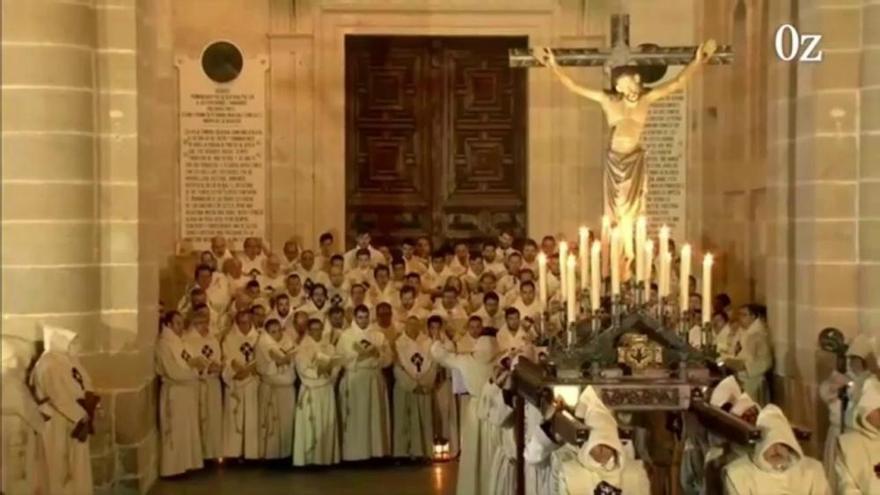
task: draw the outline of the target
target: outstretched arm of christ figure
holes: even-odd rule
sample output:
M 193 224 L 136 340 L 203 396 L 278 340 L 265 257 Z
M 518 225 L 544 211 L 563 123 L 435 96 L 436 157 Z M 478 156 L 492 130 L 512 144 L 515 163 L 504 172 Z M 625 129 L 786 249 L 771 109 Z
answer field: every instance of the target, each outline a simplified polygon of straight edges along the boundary
M 717 48 L 717 43 L 711 39 L 699 45 L 693 61 L 686 66 L 673 80 L 654 88 L 644 96 L 650 103 L 661 99 L 685 87 L 689 81 L 709 59 L 715 52 Z
M 608 97 L 603 91 L 590 89 L 579 85 L 572 80 L 569 76 L 562 72 L 557 63 L 555 56 L 550 48 L 543 48 L 541 51 L 544 55 L 535 57 L 541 64 L 551 69 L 555 75 L 566 88 L 578 95 L 601 104 L 607 103 Z

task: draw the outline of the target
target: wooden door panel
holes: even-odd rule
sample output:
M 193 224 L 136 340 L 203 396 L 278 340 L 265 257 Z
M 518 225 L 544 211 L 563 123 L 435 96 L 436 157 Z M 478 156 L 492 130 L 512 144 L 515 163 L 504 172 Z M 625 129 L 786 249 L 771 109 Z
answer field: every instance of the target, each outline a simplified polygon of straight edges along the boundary
M 502 228 L 525 234 L 526 92 L 524 71 L 511 71 L 507 66 L 507 49 L 526 46 L 526 38 L 357 37 L 346 38 L 346 139 L 347 235 L 351 245 L 356 229 L 367 228 L 383 241 L 398 241 L 407 236 L 429 235 L 436 239 L 493 236 Z

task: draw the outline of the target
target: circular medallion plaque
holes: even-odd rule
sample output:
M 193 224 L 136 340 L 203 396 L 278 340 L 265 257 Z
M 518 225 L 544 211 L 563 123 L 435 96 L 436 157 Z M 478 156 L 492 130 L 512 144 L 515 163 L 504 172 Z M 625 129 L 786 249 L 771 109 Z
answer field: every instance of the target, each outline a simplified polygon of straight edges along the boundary
M 243 57 L 241 52 L 238 47 L 231 43 L 226 41 L 217 41 L 209 45 L 204 51 L 201 58 L 201 63 L 204 73 L 212 80 L 218 83 L 227 83 L 232 81 L 238 77 L 242 70 L 243 66 Z

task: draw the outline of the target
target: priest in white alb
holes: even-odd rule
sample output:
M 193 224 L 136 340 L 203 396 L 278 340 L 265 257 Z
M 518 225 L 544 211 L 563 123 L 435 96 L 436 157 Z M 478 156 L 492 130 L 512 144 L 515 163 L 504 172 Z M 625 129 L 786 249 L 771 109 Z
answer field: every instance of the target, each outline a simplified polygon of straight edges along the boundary
M 46 422 L 43 432 L 43 445 L 48 475 L 46 492 L 52 495 L 88 495 L 94 492 L 90 458 L 89 436 L 93 431 L 92 421 L 99 401 L 94 393 L 90 376 L 75 355 L 77 334 L 69 330 L 44 325 L 43 332 L 45 350 L 34 366 L 31 377 L 35 399 Z
M 457 354 L 448 350 L 441 342 L 435 341 L 431 348 L 431 356 L 438 363 L 448 369 L 458 371 L 471 398 L 467 406 L 461 413 L 461 454 L 459 463 L 456 493 L 460 495 L 482 494 L 487 483 L 486 474 L 490 460 L 481 455 L 481 444 L 484 438 L 477 416 L 478 401 L 472 399 L 481 397 L 484 385 L 489 381 L 497 358 L 500 352 L 494 335 L 485 335 L 476 340 L 472 354 Z
M 196 308 L 191 323 L 191 329 L 184 334 L 184 340 L 191 355 L 200 355 L 206 360 L 207 366 L 200 372 L 199 383 L 199 418 L 203 455 L 204 459 L 216 460 L 223 457 L 223 396 L 220 375 L 223 369 L 222 356 L 222 350 L 219 342 L 215 336 L 211 334 L 206 308 Z
M 389 454 L 391 449 L 390 420 L 387 385 L 381 369 L 390 365 L 392 360 L 392 351 L 382 332 L 370 327 L 370 312 L 366 306 L 361 305 L 354 309 L 354 321 L 348 329 L 341 334 L 337 343 L 337 351 L 344 360 L 345 372 L 339 384 L 339 403 L 341 408 L 342 428 L 342 460 L 353 461 L 382 457 Z
M 208 361 L 199 354 L 192 355 L 183 339 L 184 327 L 183 318 L 174 310 L 165 316 L 156 351 L 156 371 L 161 380 L 159 404 L 159 421 L 161 450 L 159 468 L 159 474 L 164 477 L 177 475 L 203 467 L 203 456 L 199 416 L 199 384 L 200 372 L 207 367 Z
M 738 379 L 745 393 L 762 405 L 769 401 L 769 391 L 765 375 L 773 366 L 773 357 L 769 332 L 757 305 L 744 305 L 740 310 L 740 320 L 745 328 L 741 333 L 734 357 L 726 360 L 726 365 L 738 371 Z
M 337 400 L 334 386 L 340 371 L 340 359 L 333 344 L 323 338 L 324 324 L 319 319 L 311 319 L 308 324 L 308 331 L 298 346 L 295 356 L 296 369 L 301 381 L 296 409 L 293 448 L 293 466 L 326 465 L 339 463 L 341 458 L 337 418 Z
M 265 331 L 257 343 L 256 356 L 256 369 L 260 376 L 260 383 L 258 392 L 260 421 L 259 430 L 260 458 L 271 459 L 285 458 L 292 455 L 293 444 L 295 404 L 295 392 L 294 385 L 296 374 L 293 358 L 296 346 L 288 332 L 284 332 L 279 321 L 274 318 L 265 323 Z
M 433 425 L 432 394 L 437 372 L 437 368 L 430 355 L 431 339 L 424 333 L 417 320 L 407 326 L 404 333 L 398 337 L 395 343 L 394 383 L 393 404 L 394 416 L 393 453 L 395 457 L 414 459 L 430 459 L 433 453 L 434 433 Z
M 252 327 L 250 313 L 242 311 L 236 315 L 234 326 L 226 335 L 222 343 L 224 362 L 222 378 L 226 386 L 226 392 L 224 404 L 224 457 L 254 459 L 259 458 L 259 435 L 258 392 L 260 380 L 256 370 L 256 347 L 261 334 Z
M 835 467 L 837 482 L 836 493 L 840 495 L 869 495 L 880 494 L 880 381 L 874 376 L 864 382 L 853 414 L 854 418 L 852 428 L 838 438 L 837 444 L 838 450 L 835 462 Z
M 34 343 L 4 335 L 0 344 L 2 355 L 2 384 L 0 402 L 0 418 L 2 418 L 2 444 L 0 450 L 0 493 L 9 494 L 33 495 L 46 492 L 47 473 L 41 435 L 45 426 L 45 421 L 26 383 L 27 367 Z
M 831 491 L 821 463 L 814 459 L 806 456 L 800 446 L 785 415 L 777 406 L 772 404 L 765 407 L 758 416 L 757 426 L 761 431 L 761 439 L 753 448 L 749 455 L 740 457 L 726 467 L 724 480 L 724 494 L 729 495 L 829 495 Z

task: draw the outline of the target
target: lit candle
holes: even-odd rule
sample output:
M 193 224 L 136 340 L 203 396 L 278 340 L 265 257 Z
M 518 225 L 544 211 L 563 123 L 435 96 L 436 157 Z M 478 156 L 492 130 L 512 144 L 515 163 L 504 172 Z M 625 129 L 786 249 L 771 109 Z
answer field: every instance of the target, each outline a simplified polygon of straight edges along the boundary
M 539 271 L 538 277 L 539 293 L 539 300 L 543 308 L 547 308 L 547 258 L 544 252 L 538 254 L 537 258 Z
M 645 297 L 646 302 L 650 300 L 653 264 L 654 244 L 652 240 L 648 239 L 645 242 L 644 252 L 645 258 L 643 269 L 644 267 Z
M 670 230 L 668 226 L 662 225 L 659 231 L 659 251 L 658 249 L 661 261 L 669 252 L 669 244 Z
M 670 297 L 670 283 L 671 261 L 672 260 L 671 255 L 668 251 L 666 253 L 661 255 L 659 273 L 660 271 L 659 292 L 659 297 Z
M 560 277 L 560 301 L 565 301 L 568 295 L 566 282 L 567 282 L 566 264 L 568 256 L 568 243 L 562 240 L 559 244 L 559 255 Z
M 645 216 L 638 216 L 636 223 L 635 246 L 636 268 L 635 279 L 636 283 L 645 280 L 645 271 L 645 243 L 647 239 L 647 222 Z
M 603 253 L 600 259 L 602 266 L 602 275 L 606 277 L 609 273 L 609 266 L 608 268 L 610 257 L 609 255 L 610 251 L 610 243 L 611 221 L 609 215 L 603 215 L 602 220 L 601 240 L 602 252 Z
M 702 323 L 705 324 L 711 321 L 712 277 L 713 256 L 710 254 L 706 254 L 703 261 L 702 282 Z
M 589 258 L 588 260 L 589 253 L 588 249 L 589 229 L 585 227 L 581 227 L 579 231 L 578 258 L 580 266 L 580 287 L 581 291 L 585 290 L 588 286 L 589 282 Z
M 567 276 L 568 280 L 566 286 L 568 290 L 567 299 L 567 320 L 570 324 L 575 322 L 577 306 L 576 285 L 574 282 L 575 273 L 577 262 L 575 255 L 569 255 L 567 261 Z
M 611 230 L 610 241 L 610 253 L 611 289 L 612 297 L 620 294 L 620 234 L 619 229 L 615 228 Z
M 600 303 L 601 289 L 600 281 L 601 277 L 600 259 L 601 251 L 601 241 L 594 241 L 591 248 L 591 287 L 590 291 L 591 299 L 591 308 L 594 312 L 598 311 Z
M 687 311 L 688 307 L 689 291 L 689 285 L 691 258 L 691 246 L 688 244 L 684 244 L 681 249 L 681 258 L 679 284 L 680 300 L 680 306 L 679 310 L 682 312 Z

